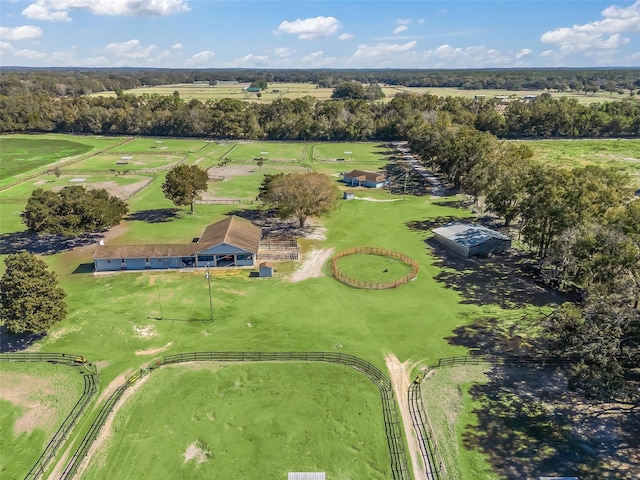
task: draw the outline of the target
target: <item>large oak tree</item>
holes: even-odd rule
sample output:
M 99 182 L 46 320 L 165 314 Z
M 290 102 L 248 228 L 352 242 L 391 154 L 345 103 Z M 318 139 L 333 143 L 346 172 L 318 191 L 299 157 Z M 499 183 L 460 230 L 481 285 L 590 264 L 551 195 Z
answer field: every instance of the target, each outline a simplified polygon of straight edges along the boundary
M 48 264 L 27 251 L 7 256 L 5 260 L 6 270 L 0 280 L 0 318 L 10 333 L 17 333 L 30 332 L 40 334 L 46 333 L 52 325 L 64 319 L 66 315 L 65 291 L 58 285 L 56 273 L 48 271 Z
M 277 209 L 279 217 L 284 219 L 294 217 L 298 220 L 300 227 L 304 227 L 307 217 L 326 215 L 336 208 L 339 200 L 339 190 L 331 178 L 322 174 L 313 172 L 304 174 L 290 174 L 266 175 L 260 190 L 258 198 L 268 207 Z
M 192 214 L 194 211 L 194 202 L 201 197 L 201 193 L 207 190 L 208 184 L 208 175 L 206 171 L 196 165 L 178 165 L 169 171 L 162 186 L 165 197 L 172 201 L 177 206 L 184 206 L 189 205 Z

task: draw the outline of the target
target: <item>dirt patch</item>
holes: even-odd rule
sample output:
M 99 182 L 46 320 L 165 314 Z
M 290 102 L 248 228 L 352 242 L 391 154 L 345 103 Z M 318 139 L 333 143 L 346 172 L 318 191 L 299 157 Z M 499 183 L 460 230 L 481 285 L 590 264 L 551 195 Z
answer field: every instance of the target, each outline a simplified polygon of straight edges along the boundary
M 38 428 L 46 430 L 52 427 L 55 420 L 54 409 L 50 407 L 44 399 L 55 393 L 48 387 L 48 380 L 45 378 L 37 378 L 29 375 L 4 372 L 0 372 L 0 398 L 13 404 L 23 408 L 24 412 L 16 421 L 14 427 L 14 432 L 16 435 L 24 432 L 29 433 Z
M 377 199 L 369 197 L 354 197 L 354 199 L 372 202 L 395 202 L 400 200 L 402 199 Z
M 186 450 L 183 454 L 185 464 L 194 459 L 198 464 L 206 462 L 211 456 L 211 452 L 200 442 L 194 442 L 188 446 Z
M 290 276 L 289 281 L 295 283 L 310 278 L 315 278 L 323 276 L 322 269 L 324 264 L 334 252 L 334 248 L 327 249 L 312 250 L 305 255 L 302 265 Z
M 168 342 L 165 346 L 153 349 L 139 350 L 135 351 L 135 354 L 139 356 L 144 355 L 153 355 L 164 352 L 165 351 L 169 349 L 173 343 L 174 342 Z
M 157 332 L 154 325 L 150 324 L 142 327 L 136 326 L 132 326 L 136 336 L 141 339 L 146 339 L 158 336 Z
M 417 439 L 414 433 L 411 417 L 408 405 L 408 391 L 410 384 L 410 365 L 408 361 L 401 363 L 397 357 L 392 354 L 388 354 L 385 358 L 385 363 L 389 372 L 391 381 L 397 401 L 405 433 L 415 480 L 422 480 L 427 478 L 421 461 L 421 454 Z
M 243 176 L 248 175 L 254 173 L 258 170 L 257 166 L 249 165 L 229 165 L 221 167 L 212 167 L 207 171 L 208 175 L 215 176 L 222 176 L 226 178 L 231 177 Z

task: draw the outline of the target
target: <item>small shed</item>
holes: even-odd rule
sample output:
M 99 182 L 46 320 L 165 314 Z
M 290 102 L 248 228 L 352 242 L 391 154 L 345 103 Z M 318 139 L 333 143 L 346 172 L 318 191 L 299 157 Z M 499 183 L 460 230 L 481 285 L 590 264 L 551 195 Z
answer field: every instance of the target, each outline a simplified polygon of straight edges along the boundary
M 351 192 L 343 191 L 343 199 L 346 200 L 350 200 L 355 199 L 355 193 Z
M 501 233 L 480 225 L 458 222 L 454 222 L 441 227 L 433 229 L 434 239 L 441 244 L 466 258 L 502 253 L 509 249 L 511 245 L 511 239 L 507 236 Z
M 273 276 L 273 266 L 271 263 L 267 262 L 261 262 L 259 266 L 259 277 L 262 278 L 268 278 Z

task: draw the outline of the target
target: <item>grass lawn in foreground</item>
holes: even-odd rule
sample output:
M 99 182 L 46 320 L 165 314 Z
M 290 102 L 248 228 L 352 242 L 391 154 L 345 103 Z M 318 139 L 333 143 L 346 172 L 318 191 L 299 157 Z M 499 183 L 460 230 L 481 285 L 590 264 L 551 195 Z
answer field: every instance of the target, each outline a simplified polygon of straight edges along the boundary
M 44 363 L 24 363 L 1 361 L 0 366 L 0 478 L 5 479 L 24 478 L 41 454 L 50 439 L 81 396 L 83 389 L 83 380 L 76 370 L 67 366 Z
M 325 471 L 328 478 L 355 479 L 385 479 L 391 476 L 379 391 L 371 381 L 359 372 L 340 365 L 308 363 L 258 363 L 254 364 L 189 364 L 166 367 L 152 373 L 117 414 L 110 437 L 105 447 L 94 456 L 82 479 L 120 478 L 275 479 L 286 478 L 288 471 Z

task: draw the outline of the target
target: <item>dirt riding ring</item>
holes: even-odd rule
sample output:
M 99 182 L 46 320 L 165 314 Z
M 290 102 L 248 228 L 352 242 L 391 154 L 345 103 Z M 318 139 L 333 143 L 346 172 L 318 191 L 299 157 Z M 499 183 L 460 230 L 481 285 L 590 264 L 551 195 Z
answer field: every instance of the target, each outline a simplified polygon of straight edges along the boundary
M 419 270 L 419 265 L 415 260 L 401 253 L 381 248 L 369 247 L 354 247 L 340 252 L 333 257 L 331 264 L 333 276 L 342 283 L 360 289 L 373 289 L 377 290 L 395 288 L 416 278 Z

